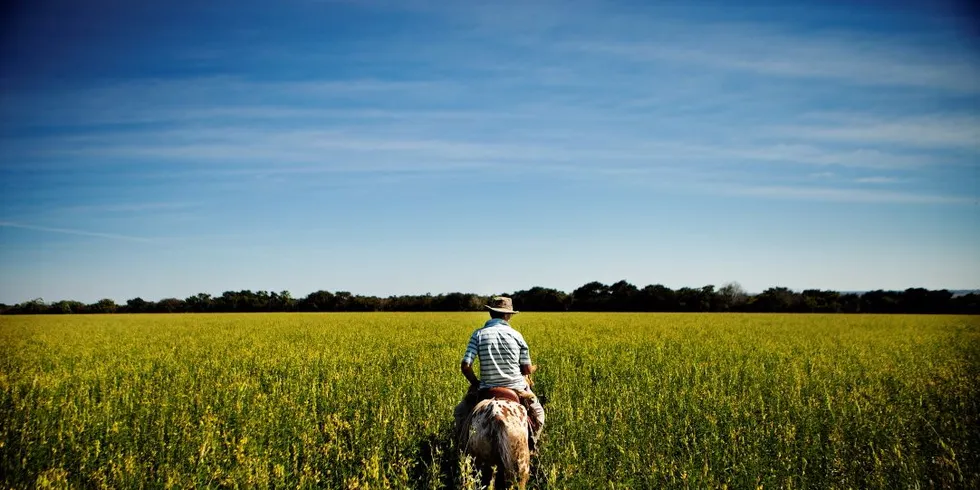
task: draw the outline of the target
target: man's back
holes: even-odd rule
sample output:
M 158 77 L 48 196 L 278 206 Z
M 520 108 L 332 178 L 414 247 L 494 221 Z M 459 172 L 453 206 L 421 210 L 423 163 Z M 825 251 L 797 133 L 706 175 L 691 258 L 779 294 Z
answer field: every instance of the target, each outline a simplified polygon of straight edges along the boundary
M 486 388 L 496 386 L 524 390 L 528 388 L 520 368 L 521 365 L 529 366 L 531 364 L 528 346 L 522 335 L 511 327 L 504 319 L 491 319 L 484 326 L 473 333 L 470 339 L 463 361 L 470 364 L 477 356 L 480 361 L 480 388 Z

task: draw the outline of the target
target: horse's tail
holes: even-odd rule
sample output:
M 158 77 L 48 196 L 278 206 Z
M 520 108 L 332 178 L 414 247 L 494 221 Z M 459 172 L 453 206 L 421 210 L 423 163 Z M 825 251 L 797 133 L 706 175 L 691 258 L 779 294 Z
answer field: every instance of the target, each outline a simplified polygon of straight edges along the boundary
M 506 488 L 511 483 L 516 483 L 519 488 L 524 488 L 529 477 L 530 453 L 528 443 L 527 413 L 525 408 L 515 401 L 490 399 L 479 402 L 467 420 L 468 436 L 464 445 L 466 452 L 475 457 L 480 465 L 498 465 L 497 484 L 498 488 Z M 485 474 L 485 484 L 490 477 Z
M 498 402 L 494 420 L 495 430 L 491 431 L 493 440 L 492 444 L 499 458 L 500 463 L 507 480 L 514 479 L 522 489 L 529 476 L 530 453 L 528 443 L 527 412 L 518 402 Z M 501 482 L 507 484 L 511 482 Z

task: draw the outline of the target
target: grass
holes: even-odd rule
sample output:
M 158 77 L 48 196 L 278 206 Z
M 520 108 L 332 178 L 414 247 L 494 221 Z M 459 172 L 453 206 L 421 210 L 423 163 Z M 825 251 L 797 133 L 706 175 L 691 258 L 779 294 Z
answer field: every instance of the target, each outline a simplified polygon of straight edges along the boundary
M 378 314 L 139 315 L 0 317 L 0 486 L 16 488 L 258 486 L 350 488 L 452 488 L 472 486 L 471 475 L 448 444 L 452 410 L 466 386 L 457 366 L 471 331 L 483 323 L 484 314 Z M 548 398 L 544 447 L 532 470 L 531 488 L 978 488 L 980 478 L 980 317 L 936 316 L 653 314 L 525 314 L 518 315 L 512 324 L 524 333 L 539 369 L 536 390 Z

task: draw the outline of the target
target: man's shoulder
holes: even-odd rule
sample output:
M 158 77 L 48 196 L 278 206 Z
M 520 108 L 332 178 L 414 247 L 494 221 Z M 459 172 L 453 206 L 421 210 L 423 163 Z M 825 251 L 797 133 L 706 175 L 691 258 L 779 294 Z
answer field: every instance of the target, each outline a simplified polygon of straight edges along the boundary
M 501 322 L 502 323 L 498 323 L 488 324 L 483 326 L 477 330 L 477 332 L 484 331 L 492 331 L 505 332 L 511 334 L 515 334 L 520 335 L 520 333 L 515 329 L 510 324 Z
M 503 335 L 522 343 L 526 344 L 522 334 L 511 326 L 509 325 L 501 325 Z

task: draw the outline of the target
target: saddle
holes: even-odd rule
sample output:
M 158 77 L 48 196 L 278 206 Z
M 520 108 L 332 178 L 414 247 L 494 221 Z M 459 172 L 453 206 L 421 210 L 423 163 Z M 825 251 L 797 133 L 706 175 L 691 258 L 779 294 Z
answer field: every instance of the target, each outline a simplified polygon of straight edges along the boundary
M 516 390 L 502 387 L 489 387 L 491 388 L 479 389 L 478 394 L 479 400 L 493 399 L 506 400 L 521 404 L 521 398 Z

